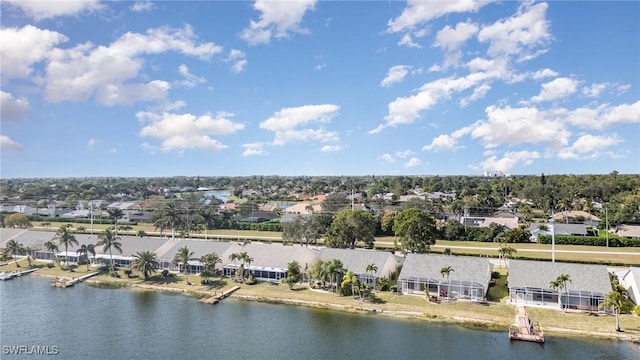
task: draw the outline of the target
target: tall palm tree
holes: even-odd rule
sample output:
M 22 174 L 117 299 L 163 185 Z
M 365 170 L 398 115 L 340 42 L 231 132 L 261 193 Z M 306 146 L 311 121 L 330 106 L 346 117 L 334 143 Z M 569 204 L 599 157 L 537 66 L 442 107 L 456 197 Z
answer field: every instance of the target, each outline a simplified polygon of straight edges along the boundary
M 14 239 L 12 239 L 8 241 L 3 250 L 3 255 L 6 256 L 11 255 L 13 256 L 16 267 L 20 267 L 20 266 L 17 262 L 17 258 L 14 256 L 16 255 L 24 252 L 24 246 L 18 242 Z
M 254 258 L 250 256 L 245 252 L 244 255 L 245 253 L 244 261 L 246 261 L 247 265 L 248 275 L 249 279 L 251 276 L 251 270 L 250 268 L 251 264 L 254 260 Z
M 338 259 L 330 259 L 322 265 L 326 266 L 326 273 L 331 281 L 335 283 L 337 293 L 339 286 L 338 280 L 345 272 L 342 261 Z
M 375 263 L 371 263 L 366 266 L 366 270 L 365 270 L 367 274 L 371 274 L 370 276 L 377 273 L 378 269 L 378 268 Z M 375 280 L 374 282 L 374 288 L 375 286 Z
M 118 208 L 114 208 L 106 210 L 108 211 L 109 217 L 114 218 L 114 230 L 116 237 L 117 235 L 117 227 L 118 219 L 122 218 L 124 214 L 123 210 Z
M 287 264 L 287 276 L 286 281 L 288 285 L 290 290 L 293 289 L 293 285 L 300 280 L 301 274 L 300 264 L 296 261 L 295 260 Z
M 156 272 L 159 268 L 159 264 L 156 253 L 152 251 L 142 251 L 136 253 L 133 257 L 132 268 L 137 271 L 143 273 L 145 281 L 149 279 L 151 273 Z
M 194 253 L 190 251 L 190 249 L 186 246 L 182 246 L 178 251 L 174 257 L 174 262 L 178 264 L 184 271 L 185 277 L 185 279 L 188 285 L 190 285 L 190 282 L 188 280 L 188 276 L 187 272 L 188 266 L 189 266 L 188 261 L 193 257 Z
M 176 229 L 179 227 L 182 222 L 182 218 L 180 216 L 179 211 L 174 202 L 170 202 L 172 203 L 167 203 L 163 211 L 163 215 L 162 215 L 165 220 L 166 224 L 171 228 L 172 232 L 172 240 L 176 241 L 175 240 Z
M 108 251 L 110 256 L 110 269 L 113 274 L 115 272 L 112 254 L 112 247 L 120 252 L 118 253 L 122 253 L 121 243 L 119 242 L 120 238 L 115 233 L 111 231 L 111 228 L 107 228 L 104 232 L 98 236 L 98 241 L 95 246 L 102 246 L 104 252 Z
M 46 250 L 54 254 L 59 251 L 59 249 L 55 242 L 51 241 L 48 241 L 43 244 Z
M 609 294 L 605 295 L 604 302 L 600 304 L 600 307 L 604 309 L 613 309 L 616 319 L 615 330 L 619 332 L 622 331 L 620 325 L 620 321 L 619 316 L 622 311 L 627 311 L 633 307 L 633 303 L 631 303 L 630 299 L 620 291 L 613 290 Z
M 238 273 L 237 260 L 240 260 L 241 258 L 241 253 L 233 253 L 229 255 L 229 260 L 234 261 L 234 278 L 237 278 Z
M 570 275 L 566 274 L 562 273 L 564 274 L 559 275 L 556 279 L 550 282 L 550 288 L 553 289 L 560 291 L 565 290 L 565 296 L 568 303 L 568 294 L 567 283 L 570 283 L 571 281 Z M 562 302 L 561 296 L 559 296 L 559 300 L 561 304 L 561 308 L 564 313 L 566 311 L 565 306 Z
M 79 257 L 83 255 L 87 257 L 87 261 L 86 259 L 87 265 L 87 271 L 89 271 L 89 267 L 90 261 L 89 262 L 88 254 L 90 253 L 89 246 L 93 248 L 93 246 L 92 244 L 88 245 L 83 244 L 76 252 L 79 256 Z
M 202 225 L 204 227 L 205 233 L 205 241 L 207 238 L 207 230 L 212 229 L 215 227 L 215 214 L 212 209 L 208 208 L 203 208 L 198 211 L 197 215 L 197 219 L 198 223 Z
M 72 232 L 69 230 L 70 226 L 64 225 L 59 228 L 54 237 L 54 239 L 58 240 L 60 246 L 64 246 L 65 248 L 66 263 L 69 271 L 71 271 L 71 266 L 70 268 L 69 263 L 68 248 L 79 244 Z
M 503 243 L 499 248 L 498 250 L 499 254 L 499 259 L 501 259 L 505 267 L 506 267 L 506 259 L 513 256 L 517 251 L 516 249 L 509 246 L 505 243 Z
M 454 270 L 451 266 L 447 266 L 442 268 L 441 268 L 440 272 L 444 279 L 445 275 L 447 279 L 448 282 L 449 280 L 450 273 L 454 271 Z

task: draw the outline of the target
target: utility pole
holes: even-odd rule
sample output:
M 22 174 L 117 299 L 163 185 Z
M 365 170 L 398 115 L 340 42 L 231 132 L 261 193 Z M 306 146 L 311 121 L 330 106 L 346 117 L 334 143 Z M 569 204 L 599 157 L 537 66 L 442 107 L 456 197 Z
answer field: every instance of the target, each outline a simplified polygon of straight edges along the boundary
M 606 237 L 606 246 L 608 249 L 609 245 L 609 239 L 608 222 L 608 208 L 606 204 L 605 206 L 605 219 Z
M 555 262 L 555 234 L 554 219 L 554 215 L 553 210 L 552 208 L 551 218 L 549 222 L 550 222 L 550 227 L 552 238 L 552 262 Z

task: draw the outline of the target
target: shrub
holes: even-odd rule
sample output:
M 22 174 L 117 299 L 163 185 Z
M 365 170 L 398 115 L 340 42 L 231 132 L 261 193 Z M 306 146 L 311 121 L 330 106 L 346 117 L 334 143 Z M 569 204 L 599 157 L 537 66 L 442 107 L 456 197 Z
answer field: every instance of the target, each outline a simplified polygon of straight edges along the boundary
M 125 268 L 124 273 L 127 277 L 130 277 L 132 274 L 133 273 L 131 269 L 126 269 Z
M 390 289 L 390 291 L 395 293 L 396 291 L 397 293 L 397 285 L 391 285 L 389 289 Z
M 170 274 L 169 275 L 169 270 L 165 269 L 161 272 L 161 276 L 164 278 L 168 278 Z
M 640 305 L 636 305 L 633 309 L 633 311 L 632 309 L 633 313 L 637 316 L 640 316 Z
M 498 279 L 502 276 L 501 275 L 498 271 L 493 271 L 491 275 L 491 278 L 494 279 Z

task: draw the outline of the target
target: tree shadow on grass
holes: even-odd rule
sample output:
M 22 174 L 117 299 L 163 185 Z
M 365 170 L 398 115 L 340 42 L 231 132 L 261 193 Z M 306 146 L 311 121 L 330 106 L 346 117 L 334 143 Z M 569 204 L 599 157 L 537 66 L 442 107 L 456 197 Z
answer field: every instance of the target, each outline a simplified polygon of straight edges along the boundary
M 146 282 L 146 283 L 154 285 L 167 285 L 177 283 L 183 279 L 181 279 L 175 276 L 164 277 L 161 275 L 154 275 L 156 276 L 151 276 Z
M 371 294 L 368 301 L 373 304 L 384 304 L 387 302 L 374 294 Z
M 222 279 L 219 279 L 215 280 L 209 280 L 208 283 L 202 285 L 209 287 L 211 289 L 221 289 L 227 286 L 228 282 L 226 280 Z

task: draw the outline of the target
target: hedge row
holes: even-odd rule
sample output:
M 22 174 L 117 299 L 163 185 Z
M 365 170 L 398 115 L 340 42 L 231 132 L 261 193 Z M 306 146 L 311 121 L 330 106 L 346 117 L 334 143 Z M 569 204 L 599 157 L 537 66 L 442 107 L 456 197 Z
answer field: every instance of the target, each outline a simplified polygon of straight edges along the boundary
M 588 236 L 555 235 L 555 244 L 560 245 L 577 245 L 600 246 L 607 247 L 607 239 L 602 237 Z M 609 236 L 608 243 L 609 247 L 640 247 L 640 239 L 631 239 L 614 236 Z M 552 239 L 550 235 L 540 235 L 538 238 L 538 242 L 542 244 L 551 244 Z

